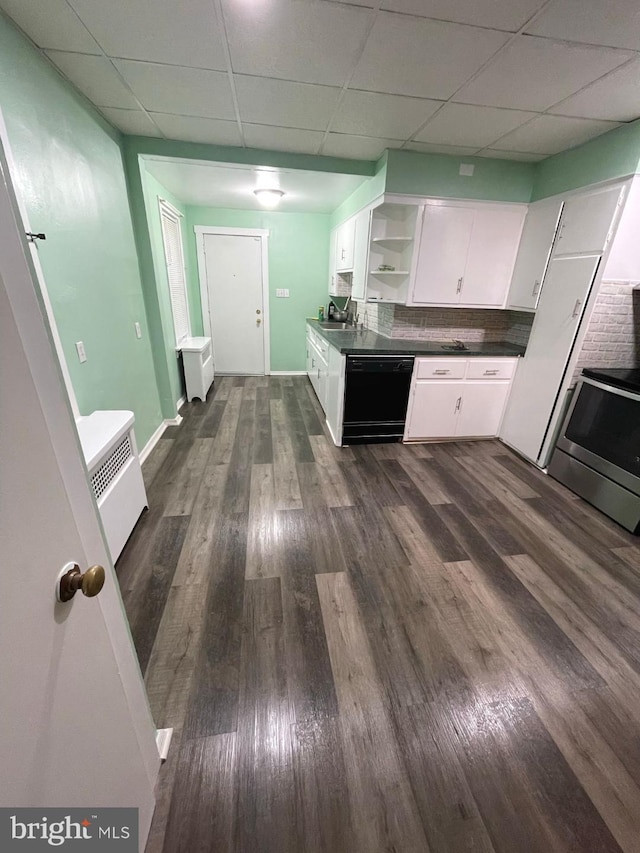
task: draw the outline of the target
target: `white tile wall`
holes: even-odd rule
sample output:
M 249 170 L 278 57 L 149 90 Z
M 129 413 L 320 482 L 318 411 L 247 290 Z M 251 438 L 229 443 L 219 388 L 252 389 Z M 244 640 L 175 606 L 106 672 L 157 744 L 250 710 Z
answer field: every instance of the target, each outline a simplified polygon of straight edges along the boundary
M 603 281 L 601 285 L 578 360 L 574 377 L 575 382 L 584 367 L 631 367 L 640 365 L 640 282 L 625 282 Z

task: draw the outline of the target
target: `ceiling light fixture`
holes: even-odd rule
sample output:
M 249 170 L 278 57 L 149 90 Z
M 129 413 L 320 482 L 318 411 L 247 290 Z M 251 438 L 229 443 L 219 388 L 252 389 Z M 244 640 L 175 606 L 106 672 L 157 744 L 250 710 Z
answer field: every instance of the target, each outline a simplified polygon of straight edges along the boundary
M 263 188 L 258 188 L 253 191 L 261 205 L 267 208 L 275 208 L 279 203 L 285 193 L 282 191 L 277 189 Z

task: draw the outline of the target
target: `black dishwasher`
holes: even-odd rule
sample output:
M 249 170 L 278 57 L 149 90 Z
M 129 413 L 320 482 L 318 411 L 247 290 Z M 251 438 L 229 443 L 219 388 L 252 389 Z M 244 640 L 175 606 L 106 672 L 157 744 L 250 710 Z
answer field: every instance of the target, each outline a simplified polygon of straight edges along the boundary
M 345 405 L 343 427 L 343 444 L 371 442 L 398 441 L 403 438 L 414 357 L 372 355 L 368 356 L 346 356 Z

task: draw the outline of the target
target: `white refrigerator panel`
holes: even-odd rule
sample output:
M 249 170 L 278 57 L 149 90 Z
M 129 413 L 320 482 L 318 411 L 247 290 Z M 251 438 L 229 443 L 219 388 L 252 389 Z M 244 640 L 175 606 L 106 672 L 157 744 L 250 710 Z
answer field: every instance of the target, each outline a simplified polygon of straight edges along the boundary
M 544 439 L 556 402 L 587 298 L 600 261 L 600 255 L 557 258 L 550 263 L 525 357 L 516 374 L 505 415 L 500 437 L 517 451 L 534 462 L 538 460 Z

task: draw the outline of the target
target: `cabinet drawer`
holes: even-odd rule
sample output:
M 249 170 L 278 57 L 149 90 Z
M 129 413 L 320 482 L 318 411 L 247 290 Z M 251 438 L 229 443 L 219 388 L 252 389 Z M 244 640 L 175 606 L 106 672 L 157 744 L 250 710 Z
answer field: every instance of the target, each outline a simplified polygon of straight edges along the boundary
M 502 379 L 500 380 L 509 379 L 514 375 L 516 361 L 513 359 L 495 359 L 491 360 L 479 359 L 469 359 L 466 378 L 471 379 Z
M 416 375 L 418 379 L 460 379 L 464 378 L 467 364 L 467 358 L 443 359 L 420 358 L 416 360 Z
M 316 336 L 315 344 L 318 351 L 320 355 L 326 363 L 328 360 L 328 350 L 329 346 L 327 342 L 322 338 L 320 336 Z

